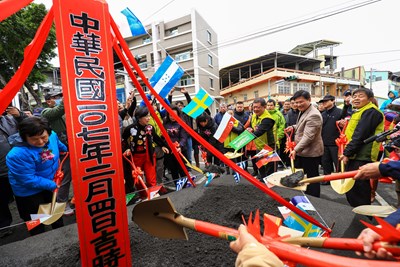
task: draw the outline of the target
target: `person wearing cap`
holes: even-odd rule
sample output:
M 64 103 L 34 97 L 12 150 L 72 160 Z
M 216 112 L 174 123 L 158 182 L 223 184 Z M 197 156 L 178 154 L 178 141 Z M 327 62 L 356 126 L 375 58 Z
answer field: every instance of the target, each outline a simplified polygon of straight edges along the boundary
M 341 119 L 345 119 L 350 117 L 353 112 L 353 110 L 351 102 L 352 91 L 349 89 L 343 93 L 344 101 L 341 117 Z
M 317 109 L 322 113 L 325 109 L 323 105 L 323 101 L 321 98 L 321 100 L 317 102 Z
M 153 145 L 153 141 L 161 148 L 163 153 L 170 153 L 165 142 L 159 135 L 157 135 L 153 126 L 149 124 L 151 116 L 147 107 L 138 107 L 134 113 L 135 119 L 134 123 L 126 127 L 122 135 L 123 141 L 130 147 L 126 150 L 128 155 L 132 154 L 135 165 L 143 170 L 146 178 L 146 186 L 151 187 L 155 186 L 157 184 L 156 175 L 156 156 Z
M 350 118 L 345 133 L 346 136 L 349 141 L 344 150 L 343 155 L 339 155 L 339 160 L 342 160 L 346 166 L 346 171 L 357 170 L 365 164 L 377 161 L 380 145 L 378 142 L 364 143 L 365 140 L 372 136 L 380 133 L 384 130 L 383 125 L 383 113 L 379 110 L 377 106 L 372 103 L 374 96 L 373 92 L 365 87 L 361 87 L 353 91 L 352 98 L 352 102 L 354 111 Z M 351 190 L 346 193 L 347 200 L 351 206 L 356 207 L 362 205 L 371 205 L 371 187 L 369 181 L 365 181 L 357 180 Z
M 336 171 L 339 171 L 338 164 L 338 148 L 335 141 L 339 136 L 340 134 L 339 130 L 336 125 L 336 121 L 340 120 L 342 110 L 338 108 L 335 104 L 335 97 L 327 93 L 321 100 L 324 110 L 321 115 L 323 120 L 322 133 L 322 138 L 324 146 L 324 153 L 322 157 L 322 164 L 324 175 L 331 174 L 334 170 L 334 166 L 336 167 Z

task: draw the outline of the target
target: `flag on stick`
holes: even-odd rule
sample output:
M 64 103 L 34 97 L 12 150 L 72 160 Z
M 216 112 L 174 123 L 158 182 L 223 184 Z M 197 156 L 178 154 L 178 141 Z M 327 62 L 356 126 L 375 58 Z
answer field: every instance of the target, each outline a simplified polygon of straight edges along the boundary
M 214 99 L 210 96 L 208 94 L 202 87 L 196 95 L 188 105 L 183 108 L 183 112 L 195 119 L 196 118 L 200 115 L 213 103 Z
M 220 124 L 217 129 L 213 137 L 219 141 L 219 142 L 223 143 L 228 136 L 232 129 L 235 121 L 237 120 L 227 112 L 225 112 Z
M 191 176 L 193 183 L 197 177 L 198 176 L 195 175 Z M 186 187 L 185 185 L 186 188 L 191 187 L 192 187 L 192 184 L 190 183 L 186 183 Z
M 122 14 L 126 16 L 128 25 L 131 33 L 133 37 L 135 36 L 142 35 L 147 33 L 144 27 L 137 17 L 135 16 L 131 10 L 128 7 L 121 11 Z M 124 28 L 124 25 L 121 25 L 122 28 Z
M 154 74 L 149 81 L 151 85 L 155 90 L 162 98 L 166 98 L 168 94 L 175 85 L 180 79 L 184 73 L 183 69 L 168 55 L 166 58 Z
M 237 185 L 238 183 L 239 185 L 241 177 L 239 173 L 238 172 L 234 172 L 234 175 L 233 176 Z M 245 167 L 246 162 L 244 161 L 242 161 L 236 164 L 242 169 L 246 168 Z
M 126 205 L 128 205 L 128 204 L 136 195 L 136 193 L 128 193 L 130 194 L 126 194 Z
M 182 177 L 184 178 L 181 178 L 177 181 L 176 186 L 176 191 L 178 191 L 182 190 L 186 183 L 187 183 L 188 179 L 187 177 Z
M 256 137 L 251 133 L 248 131 L 246 130 L 242 133 L 231 142 L 230 141 L 229 146 L 237 151 L 239 150 Z
M 268 154 L 274 150 L 275 149 L 273 149 L 267 145 L 265 145 L 263 149 L 261 151 L 251 158 L 252 159 L 264 157 L 270 155 Z
M 216 176 L 217 176 L 216 173 L 208 173 L 210 172 L 206 173 L 207 180 L 204 186 L 207 187 Z
M 278 161 L 282 161 L 281 160 L 279 156 L 276 152 L 273 152 L 273 153 L 264 158 L 259 159 L 256 163 L 256 165 L 259 169 L 260 168 L 264 165 L 265 165 L 270 162 Z

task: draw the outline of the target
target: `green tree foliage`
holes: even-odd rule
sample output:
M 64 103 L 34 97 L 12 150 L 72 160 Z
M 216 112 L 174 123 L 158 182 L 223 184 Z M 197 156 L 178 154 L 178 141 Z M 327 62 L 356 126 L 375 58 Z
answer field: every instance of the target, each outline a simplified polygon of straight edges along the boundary
M 43 4 L 31 4 L 0 23 L 0 88 L 3 88 L 12 77 L 18 69 L 24 58 L 24 48 L 30 43 L 34 37 L 38 28 L 48 12 Z M 54 25 L 53 25 L 42 51 L 33 69 L 24 84 L 40 107 L 41 105 L 40 97 L 37 92 L 33 90 L 33 85 L 37 83 L 42 83 L 46 80 L 46 76 L 42 72 L 49 71 L 53 68 L 50 62 L 56 55 L 55 51 L 56 45 L 56 38 Z M 21 90 L 24 109 L 27 105 L 27 99 L 25 94 Z

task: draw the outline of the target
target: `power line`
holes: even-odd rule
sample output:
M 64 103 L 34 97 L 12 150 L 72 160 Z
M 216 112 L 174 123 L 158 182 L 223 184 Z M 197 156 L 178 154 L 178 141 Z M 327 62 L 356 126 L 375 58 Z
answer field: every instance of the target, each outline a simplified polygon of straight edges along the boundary
M 211 50 L 215 48 L 221 48 L 226 46 L 230 46 L 238 43 L 248 41 L 257 38 L 269 35 L 300 26 L 314 22 L 320 20 L 333 16 L 366 6 L 383 0 L 369 0 L 349 6 L 342 8 L 329 12 L 313 16 L 313 17 L 296 21 L 289 23 L 273 27 L 256 32 L 251 34 L 245 35 L 235 39 L 217 44 L 212 46 L 207 49 L 203 49 L 193 50 L 193 52 L 202 53 L 202 50 Z

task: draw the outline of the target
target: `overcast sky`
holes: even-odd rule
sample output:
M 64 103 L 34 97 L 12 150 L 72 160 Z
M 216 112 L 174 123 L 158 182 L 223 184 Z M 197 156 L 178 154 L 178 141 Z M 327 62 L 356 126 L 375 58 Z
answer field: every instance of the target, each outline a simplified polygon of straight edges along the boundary
M 364 66 L 367 71 L 372 68 L 379 70 L 400 71 L 400 47 L 398 34 L 400 1 L 396 0 L 367 1 L 363 0 L 342 0 L 336 1 L 314 0 L 281 0 L 277 1 L 249 0 L 240 2 L 223 0 L 108 0 L 111 13 L 116 14 L 114 19 L 118 20 L 119 13 L 124 7 L 129 7 L 138 18 L 146 25 L 154 21 L 168 21 L 190 13 L 192 8 L 196 9 L 199 13 L 217 33 L 219 42 L 223 46 L 219 47 L 219 62 L 220 68 L 276 51 L 287 52 L 299 44 L 325 39 L 340 42 L 340 45 L 334 48 L 334 54 L 339 56 L 337 70 L 343 67 L 347 69 L 358 66 Z M 307 21 L 345 9 L 363 4 L 372 3 L 365 6 L 282 31 L 254 38 L 254 33 L 303 20 Z M 244 36 L 253 36 L 249 40 L 241 41 L 235 44 L 225 45 Z M 35 0 L 35 2 L 51 6 L 52 0 Z M 329 54 L 329 50 L 320 50 L 318 54 Z

